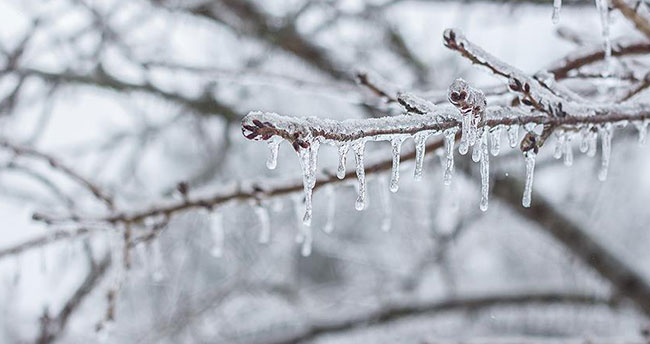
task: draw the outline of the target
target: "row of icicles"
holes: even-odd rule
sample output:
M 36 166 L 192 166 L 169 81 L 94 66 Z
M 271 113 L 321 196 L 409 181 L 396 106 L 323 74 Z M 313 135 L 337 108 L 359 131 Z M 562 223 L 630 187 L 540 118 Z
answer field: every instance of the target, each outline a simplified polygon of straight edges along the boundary
M 515 148 L 519 143 L 519 125 L 476 128 L 470 125 L 463 127 L 458 151 L 464 156 L 472 146 L 472 161 L 480 162 L 481 188 L 480 210 L 484 211 L 488 210 L 489 181 L 489 155 L 496 156 L 500 153 L 501 133 L 505 129 L 510 147 Z M 564 165 L 571 166 L 573 162 L 572 142 L 578 136 L 581 140 L 579 147 L 580 151 L 590 157 L 595 156 L 597 149 L 597 137 L 601 137 L 601 149 L 602 157 L 598 178 L 602 181 L 606 180 L 610 159 L 612 134 L 615 125 L 608 123 L 596 126 L 586 125 L 574 131 L 557 130 L 553 135 L 556 143 L 553 156 L 557 159 L 564 158 Z M 297 237 L 297 242 L 302 244 L 302 254 L 306 256 L 311 253 L 312 236 L 310 227 L 312 220 L 312 194 L 316 181 L 316 169 L 320 141 L 312 138 L 309 142 L 309 147 L 298 151 L 303 174 L 304 202 L 304 214 L 300 210 L 300 205 L 303 201 L 302 197 L 296 197 L 294 203 L 304 225 Z M 381 137 L 390 141 L 392 150 L 392 168 L 389 181 L 386 186 L 393 193 L 399 189 L 401 147 L 406 138 L 413 137 L 416 150 L 414 180 L 422 179 L 426 140 L 436 132 L 426 131 L 413 134 L 398 134 Z M 366 180 L 364 162 L 365 142 L 374 139 L 364 138 L 351 142 L 341 142 L 337 144 L 339 159 L 337 174 L 338 179 L 345 179 L 347 156 L 351 147 L 355 157 L 358 195 L 354 206 L 358 211 L 366 208 Z M 451 184 L 454 168 L 454 145 L 457 128 L 451 128 L 442 132 L 444 139 L 444 163 L 443 182 L 446 186 Z M 536 154 L 532 150 L 524 153 L 526 174 L 522 205 L 527 208 L 531 205 L 533 180 Z M 253 207 L 261 225 L 260 242 L 265 243 L 271 239 L 268 210 L 257 202 Z M 213 251 L 214 256 L 221 256 L 224 237 L 222 215 L 213 216 L 213 237 L 215 244 Z M 270 154 L 266 164 L 269 169 L 274 169 L 277 165 L 279 146 L 282 141 L 278 136 L 268 140 Z M 330 184 L 325 189 L 330 201 L 324 232 L 330 233 L 333 227 L 334 195 L 334 188 Z M 388 232 L 390 228 L 390 209 L 388 196 L 382 196 L 383 211 L 386 217 L 381 227 Z M 639 132 L 639 143 L 645 143 L 649 120 L 633 121 Z M 527 132 L 533 132 L 542 126 L 533 123 L 523 126 Z M 625 126 L 628 122 L 619 122 L 615 126 Z

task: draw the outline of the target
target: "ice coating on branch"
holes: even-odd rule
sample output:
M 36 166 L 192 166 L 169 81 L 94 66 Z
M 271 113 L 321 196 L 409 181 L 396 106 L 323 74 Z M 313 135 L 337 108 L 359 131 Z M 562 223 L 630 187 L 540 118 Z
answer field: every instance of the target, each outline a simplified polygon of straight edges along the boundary
M 353 148 L 355 156 L 356 167 L 356 171 L 358 182 L 358 195 L 357 199 L 355 203 L 355 209 L 359 211 L 364 210 L 366 205 L 366 182 L 364 164 L 364 160 L 365 142 L 366 141 L 362 140 L 354 144 Z
M 399 179 L 400 157 L 400 153 L 402 144 L 406 137 L 404 136 L 396 136 L 391 140 L 392 152 L 392 166 L 390 184 L 389 188 L 391 192 L 397 192 L 399 188 Z
M 566 166 L 572 166 L 573 162 L 573 151 L 571 142 L 572 138 L 569 134 L 565 134 L 565 141 L 563 146 L 564 164 Z
M 607 70 L 605 74 L 609 74 L 610 65 L 611 61 L 612 48 L 610 36 L 609 4 L 609 0 L 595 0 L 597 9 L 599 12 L 602 30 L 602 34 L 604 41 L 604 45 L 605 55 L 604 59 Z
M 519 129 L 519 125 L 515 124 L 508 126 L 507 133 L 509 144 L 510 148 L 514 148 L 518 145 Z
M 462 131 L 461 141 L 459 147 L 459 152 L 463 155 L 467 153 L 469 147 L 475 145 L 477 138 L 477 125 L 483 118 L 483 114 L 487 105 L 486 98 L 483 92 L 470 86 L 467 82 L 459 78 L 454 81 L 448 88 L 448 100 L 460 110 L 462 119 Z
M 276 168 L 277 166 L 277 161 L 279 149 L 279 146 L 282 141 L 282 138 L 275 136 L 268 140 L 268 144 L 270 152 L 269 156 L 266 162 L 266 164 L 267 168 L 272 170 Z
M 212 239 L 212 247 L 210 252 L 213 257 L 222 257 L 223 253 L 225 235 L 223 225 L 223 217 L 222 213 L 217 211 L 210 215 L 210 228 Z
M 599 172 L 598 177 L 600 181 L 605 181 L 607 178 L 610 160 L 611 152 L 611 141 L 613 128 L 611 123 L 607 123 L 602 126 L 598 129 L 601 135 L 602 150 L 602 154 L 601 167 Z
M 403 92 L 399 92 L 397 95 L 397 99 L 399 103 L 408 113 L 423 114 L 431 113 L 434 110 L 435 106 L 433 103 L 425 99 L 412 94 Z
M 553 7 L 552 20 L 554 24 L 558 24 L 560 20 L 560 13 L 562 4 L 562 0 L 554 0 L 553 3 Z
M 642 120 L 644 121 L 635 121 L 633 122 L 639 133 L 638 140 L 639 144 L 645 144 L 646 141 L 648 124 L 650 123 L 650 121 L 646 120 Z
M 417 133 L 414 137 L 416 152 L 415 164 L 414 175 L 414 180 L 420 180 L 422 179 L 424 159 L 425 156 L 426 140 L 430 134 L 426 133 Z
M 327 213 L 326 222 L 323 228 L 323 231 L 328 234 L 332 232 L 334 228 L 335 215 L 336 209 L 336 199 L 334 186 L 328 184 L 325 188 L 325 196 L 328 202 L 327 209 Z
M 522 203 L 523 206 L 528 208 L 531 204 L 532 194 L 532 187 L 534 178 L 534 174 L 535 162 L 536 155 L 532 149 L 524 153 L 526 172 L 524 192 L 523 194 Z
M 259 204 L 255 204 L 253 207 L 255 213 L 257 217 L 258 222 L 260 226 L 259 243 L 265 244 L 269 242 L 271 234 L 270 223 L 270 219 L 268 211 L 263 205 Z
M 338 146 L 338 150 L 339 162 L 337 172 L 337 177 L 342 180 L 345 176 L 346 172 L 346 161 L 347 155 L 349 148 L 349 143 L 345 142 L 347 143 L 340 143 Z
M 392 208 L 391 205 L 391 195 L 388 191 L 386 187 L 386 182 L 384 178 L 380 179 L 381 184 L 380 190 L 381 196 L 382 212 L 383 218 L 382 216 L 381 229 L 382 231 L 386 232 L 390 231 L 391 227 Z
M 486 126 L 484 126 L 480 141 L 480 148 L 481 152 L 480 157 L 481 190 L 480 210 L 487 211 L 488 207 L 489 185 L 489 159 L 488 142 L 489 128 Z
M 494 156 L 498 156 L 500 152 L 501 131 L 501 127 L 497 126 L 490 131 L 490 153 Z
M 458 129 L 448 129 L 444 131 L 444 141 L 446 156 L 445 168 L 443 176 L 444 185 L 449 185 L 451 184 L 454 168 L 454 151 L 455 135 Z

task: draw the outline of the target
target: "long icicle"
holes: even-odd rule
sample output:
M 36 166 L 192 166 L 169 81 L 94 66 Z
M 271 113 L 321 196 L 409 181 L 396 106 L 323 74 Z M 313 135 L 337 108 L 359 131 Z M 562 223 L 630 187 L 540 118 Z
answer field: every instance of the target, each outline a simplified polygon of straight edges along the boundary
M 399 188 L 399 179 L 400 157 L 400 153 L 402 144 L 405 137 L 399 136 L 393 138 L 391 142 L 392 150 L 392 166 L 390 184 L 389 188 L 391 192 L 397 192 Z
M 353 149 L 354 149 L 356 164 L 356 172 L 358 180 L 358 195 L 357 199 L 355 203 L 355 209 L 359 211 L 364 210 L 366 206 L 366 182 L 364 164 L 364 160 L 365 142 L 366 141 L 362 140 L 356 143 L 355 142 Z
M 531 150 L 524 153 L 526 169 L 526 176 L 525 183 L 524 192 L 522 200 L 522 205 L 525 207 L 530 207 L 531 203 L 532 195 L 532 189 L 534 177 L 535 160 L 536 154 Z
M 338 145 L 338 149 L 339 161 L 337 172 L 337 177 L 340 179 L 344 179 L 346 172 L 346 161 L 347 155 L 349 148 L 349 143 L 343 143 Z
M 446 160 L 445 168 L 443 178 L 444 185 L 449 185 L 451 184 L 454 168 L 454 151 L 455 135 L 458 129 L 447 129 L 444 133 L 445 140 Z
M 424 133 L 417 133 L 414 137 L 416 152 L 415 164 L 414 177 L 415 180 L 420 180 L 422 179 L 424 159 L 425 155 L 425 145 L 428 134 Z
M 600 181 L 605 181 L 607 178 L 610 160 L 611 154 L 612 123 L 607 123 L 600 129 L 601 135 L 602 151 L 602 155 L 601 166 L 598 177 Z
M 488 145 L 489 127 L 485 126 L 483 129 L 483 132 L 480 139 L 480 148 L 481 152 L 480 163 L 481 185 L 481 192 L 480 209 L 483 211 L 487 211 L 488 207 L 489 187 L 489 156 Z

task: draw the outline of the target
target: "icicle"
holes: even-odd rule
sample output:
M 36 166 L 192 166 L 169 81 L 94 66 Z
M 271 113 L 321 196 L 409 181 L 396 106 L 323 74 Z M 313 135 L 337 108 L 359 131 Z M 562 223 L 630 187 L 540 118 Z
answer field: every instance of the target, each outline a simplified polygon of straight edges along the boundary
M 345 176 L 346 172 L 346 159 L 349 148 L 349 143 L 343 143 L 338 145 L 339 164 L 338 166 L 337 173 L 337 177 L 342 180 Z
M 498 156 L 500 152 L 501 130 L 501 126 L 496 126 L 498 127 L 493 128 L 491 132 L 490 133 L 490 153 L 494 156 Z
M 443 181 L 445 185 L 450 185 L 452 179 L 454 168 L 454 150 L 455 136 L 457 129 L 454 128 L 445 130 L 444 135 L 445 139 L 446 161 L 444 173 L 443 177 Z
M 311 224 L 312 216 L 312 199 L 313 189 L 315 185 L 316 178 L 315 174 L 316 170 L 318 150 L 320 143 L 317 141 L 311 141 L 308 149 L 301 149 L 299 153 L 303 174 L 303 181 L 305 201 L 305 211 L 303 219 L 303 223 L 308 226 Z
M 480 157 L 481 190 L 481 194 L 480 209 L 483 211 L 487 211 L 488 207 L 489 185 L 489 159 L 488 142 L 489 128 L 485 126 L 482 133 L 480 143 L 480 148 L 481 152 Z
M 302 243 L 301 252 L 302 256 L 305 257 L 310 256 L 312 251 L 313 235 L 311 227 L 307 226 L 303 226 L 303 239 Z
M 602 157 L 601 164 L 601 168 L 598 177 L 600 181 L 605 181 L 607 178 L 611 152 L 611 147 L 612 127 L 611 123 L 606 123 L 601 129 Z
M 353 147 L 355 155 L 356 167 L 356 172 L 358 180 L 358 197 L 355 203 L 355 209 L 359 211 L 364 210 L 366 205 L 366 183 L 364 165 L 364 159 L 365 141 L 362 140 L 356 143 L 355 143 Z
M 415 180 L 420 180 L 422 179 L 424 159 L 425 155 L 425 148 L 426 148 L 425 144 L 427 139 L 429 135 L 424 133 L 417 133 L 414 137 L 416 152 L 415 164 L 414 177 Z
M 470 115 L 466 115 L 462 114 L 462 119 L 461 138 L 459 146 L 459 152 L 462 156 L 463 155 L 467 154 L 469 146 L 469 133 L 472 120 Z
M 270 150 L 270 154 L 266 162 L 266 164 L 267 168 L 272 170 L 276 168 L 277 166 L 277 161 L 279 149 L 279 146 L 282 141 L 283 140 L 279 137 L 275 136 L 268 140 L 268 145 Z
M 390 185 L 389 187 L 391 192 L 397 192 L 399 188 L 399 176 L 400 154 L 401 146 L 405 138 L 401 136 L 397 136 L 392 139 L 391 143 L 392 147 L 392 167 Z
M 508 127 L 507 131 L 509 144 L 511 148 L 515 148 L 516 147 L 518 143 L 519 129 L 519 125 L 515 124 L 513 124 Z
M 259 239 L 258 238 L 259 243 L 265 244 L 269 242 L 271 234 L 270 223 L 270 219 L 268 211 L 264 206 L 260 204 L 253 205 L 253 208 L 258 220 L 260 226 Z
M 554 0 L 553 5 L 553 11 L 552 18 L 553 24 L 558 24 L 560 20 L 560 13 L 562 4 L 562 0 Z
M 608 0 L 595 0 L 597 8 L 599 12 L 600 16 L 602 30 L 602 34 L 604 41 L 604 48 L 605 52 L 604 61 L 606 66 L 606 70 L 603 74 L 604 76 L 608 75 L 611 65 L 611 59 L 612 49 L 610 37 L 609 9 Z
M 481 158 L 482 153 L 480 144 L 475 144 L 473 147 L 472 155 L 472 159 L 474 162 L 478 162 L 482 159 Z
M 325 194 L 328 201 L 328 205 L 326 222 L 323 231 L 326 233 L 331 233 L 334 228 L 335 215 L 336 209 L 336 204 L 335 191 L 333 185 L 329 185 L 325 187 Z
M 565 140 L 563 148 L 564 161 L 564 165 L 567 166 L 572 166 L 573 162 L 573 152 L 571 142 L 572 138 L 569 134 L 565 134 Z
M 382 217 L 381 227 L 382 231 L 386 232 L 390 231 L 391 227 L 392 208 L 391 207 L 391 194 L 387 190 L 386 186 L 386 182 L 383 178 L 380 180 L 381 184 L 380 193 L 381 193 L 382 213 L 383 219 Z
M 223 217 L 222 213 L 218 212 L 214 212 L 210 217 L 210 229 L 212 237 L 212 247 L 210 252 L 212 256 L 217 258 L 222 257 L 223 253 L 224 245 L 224 241 L 225 237 L 223 225 Z
M 644 121 L 635 121 L 633 122 L 639 133 L 639 137 L 638 140 L 639 144 L 643 145 L 646 141 L 648 124 L 650 123 L 650 121 L 646 120 L 642 120 Z
M 532 193 L 532 188 L 534 176 L 535 159 L 536 155 L 532 150 L 530 150 L 524 153 L 526 169 L 526 175 L 524 192 L 522 200 L 522 205 L 525 207 L 530 207 L 531 203 Z
M 588 145 L 587 156 L 590 157 L 594 157 L 596 153 L 597 149 L 597 139 L 598 135 L 597 131 L 591 130 L 590 129 L 589 134 L 587 139 L 588 141 Z
M 559 131 L 555 131 L 557 132 L 554 132 L 555 140 L 556 138 L 553 156 L 555 159 L 559 159 L 562 157 L 564 146 L 566 139 L 563 133 Z

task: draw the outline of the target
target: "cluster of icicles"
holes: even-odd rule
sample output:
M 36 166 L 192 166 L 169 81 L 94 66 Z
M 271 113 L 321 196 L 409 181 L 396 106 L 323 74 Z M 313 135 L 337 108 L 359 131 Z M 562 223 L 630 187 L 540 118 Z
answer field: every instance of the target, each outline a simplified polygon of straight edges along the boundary
M 387 187 L 392 193 L 399 190 L 401 145 L 410 137 L 414 140 L 416 153 L 414 172 L 414 180 L 422 179 L 426 142 L 430 136 L 443 134 L 444 140 L 444 164 L 443 181 L 445 185 L 451 184 L 454 167 L 454 146 L 458 129 L 454 127 L 438 132 L 430 130 L 418 132 L 414 134 L 395 134 L 369 138 L 365 137 L 354 141 L 338 142 L 326 141 L 337 146 L 339 158 L 336 176 L 340 179 L 344 179 L 346 175 L 346 162 L 349 151 L 353 151 L 356 167 L 356 174 L 358 182 L 358 194 L 355 204 L 356 210 L 363 210 L 366 206 L 366 178 L 364 164 L 364 156 L 366 141 L 390 141 L 392 153 L 392 169 Z M 466 155 L 472 147 L 471 159 L 480 164 L 481 186 L 480 210 L 488 210 L 489 182 L 489 157 L 499 155 L 502 132 L 506 131 L 510 148 L 516 148 L 520 142 L 519 125 L 499 126 L 491 128 L 487 126 L 479 127 L 472 121 L 467 119 L 471 115 L 463 115 L 459 148 L 459 154 Z M 599 180 L 606 180 L 610 158 L 612 133 L 615 126 L 624 126 L 628 122 L 620 122 L 615 124 L 585 125 L 577 130 L 565 131 L 559 129 L 553 134 L 556 142 L 554 157 L 558 159 L 563 157 L 565 165 L 570 166 L 573 162 L 573 139 L 581 139 L 579 150 L 591 157 L 595 156 L 597 149 L 597 139 L 600 135 L 602 156 Z M 308 148 L 299 148 L 298 153 L 302 169 L 304 193 L 304 214 L 301 210 L 302 197 L 295 198 L 295 206 L 304 225 L 297 238 L 298 242 L 303 244 L 302 255 L 309 255 L 311 251 L 312 194 L 316 181 L 318 151 L 322 142 L 320 138 L 307 139 Z M 522 205 L 528 208 L 531 204 L 533 179 L 536 154 L 531 150 L 524 153 L 526 175 Z M 253 205 L 262 226 L 259 242 L 267 242 L 270 236 L 268 213 L 261 205 Z M 278 149 L 282 139 L 275 136 L 267 140 L 270 150 L 270 154 L 267 161 L 267 168 L 274 169 L 277 165 Z M 644 143 L 649 120 L 633 121 L 639 132 L 639 142 Z M 334 206 L 330 204 L 328 212 L 328 222 L 323 230 L 331 232 Z M 539 132 L 541 125 L 533 123 L 524 125 L 525 132 Z M 334 199 L 332 185 L 325 187 L 332 204 Z M 222 229 L 215 233 L 216 242 L 223 242 Z M 382 223 L 384 230 L 390 230 L 390 218 Z M 389 201 L 387 196 L 382 196 L 382 203 L 387 205 Z M 383 206 L 386 212 L 390 212 L 390 206 Z

